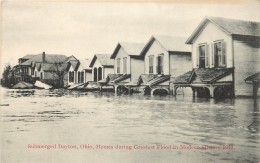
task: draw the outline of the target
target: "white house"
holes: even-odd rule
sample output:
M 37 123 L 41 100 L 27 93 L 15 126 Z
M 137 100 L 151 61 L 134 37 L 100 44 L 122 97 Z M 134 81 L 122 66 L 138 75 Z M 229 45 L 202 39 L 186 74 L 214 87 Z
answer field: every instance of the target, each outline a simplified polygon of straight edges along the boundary
M 260 38 L 260 22 L 254 22 L 214 17 L 205 17 L 185 43 L 192 45 L 192 69 L 191 71 L 180 76 L 174 80 L 175 88 L 188 86 L 192 87 L 193 91 L 199 96 L 208 96 L 212 97 L 216 96 L 220 97 L 229 96 L 252 95 L 252 85 L 246 84 L 244 80 L 247 77 L 258 72 L 260 68 L 259 42 Z
M 151 37 L 143 49 L 140 55 L 144 57 L 144 73 L 139 79 L 138 83 L 144 85 L 151 90 L 149 92 L 153 95 L 154 91 L 163 90 L 168 93 L 170 88 L 170 78 L 173 78 L 191 69 L 192 66 L 191 61 L 191 46 L 185 44 L 186 39 L 181 37 L 176 37 L 168 36 L 159 35 L 155 36 L 151 36 Z M 132 83 L 131 83 L 133 87 L 136 83 Z M 145 83 L 142 81 L 147 81 Z M 142 82 L 140 82 L 141 78 Z M 131 86 L 130 84 L 127 85 Z
M 90 66 L 88 67 L 92 68 L 92 81 L 96 82 L 101 80 L 107 77 L 108 74 L 113 74 L 114 72 L 114 60 L 112 59 L 110 59 L 110 55 L 108 54 L 95 54 L 90 63 Z

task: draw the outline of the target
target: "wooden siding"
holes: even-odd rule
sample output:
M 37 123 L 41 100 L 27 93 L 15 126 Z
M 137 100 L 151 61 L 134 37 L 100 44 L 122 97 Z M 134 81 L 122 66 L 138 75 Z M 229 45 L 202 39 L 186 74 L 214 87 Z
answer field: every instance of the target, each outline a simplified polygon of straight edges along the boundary
M 138 79 L 141 74 L 144 74 L 144 61 L 143 59 L 139 59 L 131 58 L 131 63 L 130 61 L 131 69 L 131 81 L 134 81 Z
M 170 73 L 171 77 L 176 77 L 181 75 L 191 70 L 192 69 L 191 54 L 191 53 L 172 52 L 171 54 L 170 52 Z
M 128 55 L 122 47 L 121 47 L 116 56 L 114 60 L 114 74 L 118 74 L 117 71 L 117 59 L 120 58 L 120 70 L 119 74 L 123 74 L 124 73 L 123 70 L 124 65 L 123 64 L 123 58 L 127 58 L 127 74 L 131 74 L 131 67 L 130 60 L 130 56 L 128 56 Z
M 197 38 L 195 40 L 192 45 L 192 64 L 193 68 L 198 68 L 197 65 L 198 60 L 197 59 L 197 47 L 201 44 L 207 44 L 209 48 L 208 50 L 209 54 L 208 58 L 209 60 L 209 65 L 211 69 L 213 66 L 212 62 L 213 48 L 213 43 L 216 41 L 224 41 L 226 44 L 226 56 L 227 68 L 233 67 L 233 58 L 232 53 L 233 55 L 232 48 L 232 37 L 227 34 L 222 30 L 212 23 L 210 21 L 201 32 Z
M 259 47 L 260 49 L 260 43 L 255 40 L 244 39 L 238 38 L 234 38 L 233 43 L 234 47 L 234 51 L 235 77 L 235 95 L 238 96 L 240 95 L 251 96 L 253 95 L 253 89 L 252 85 L 246 84 L 244 80 L 247 77 L 259 71 L 260 69 L 260 52 Z
M 103 74 L 102 79 L 106 78 L 108 75 L 109 74 L 113 74 L 114 72 L 114 68 L 106 67 L 104 68 L 103 69 Z
M 162 53 L 164 57 L 163 70 L 164 73 L 162 74 L 169 75 L 169 55 L 168 51 L 166 51 L 164 47 L 156 40 L 155 40 L 147 52 L 145 56 L 145 62 L 144 60 L 145 67 L 145 71 L 144 69 L 145 74 L 149 74 L 149 56 L 154 56 L 153 65 L 154 66 L 153 69 L 153 74 L 157 74 L 156 65 L 156 61 L 157 63 L 156 58 L 159 56 L 157 55 L 162 55 Z
M 90 72 L 86 72 L 85 75 L 85 82 L 91 81 L 92 79 L 92 73 Z

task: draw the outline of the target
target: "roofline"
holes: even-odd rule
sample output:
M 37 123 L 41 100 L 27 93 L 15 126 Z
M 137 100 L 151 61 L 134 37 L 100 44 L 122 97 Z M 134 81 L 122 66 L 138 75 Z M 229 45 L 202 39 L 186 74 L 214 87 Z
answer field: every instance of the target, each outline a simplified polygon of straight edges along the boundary
M 152 43 L 155 41 L 155 37 L 152 35 L 149 39 L 147 43 L 146 43 L 144 47 L 140 53 L 140 56 L 145 56 L 145 55 L 150 47 L 151 47 Z
M 231 35 L 231 33 L 226 30 L 222 27 L 220 26 L 209 17 L 204 17 L 204 18 L 196 28 L 186 41 L 185 43 L 188 44 L 192 44 L 193 40 L 197 38 L 197 37 L 205 27 L 209 20 L 211 22 L 223 31 L 229 35 Z
M 138 54 L 140 55 L 129 54 L 124 48 L 119 41 L 118 43 L 110 58 L 111 59 L 115 59 L 118 52 L 120 48 L 124 49 L 125 53 L 129 56 L 135 58 L 142 58 L 142 54 L 141 56 L 142 51 Z
M 122 47 L 120 43 L 117 43 L 116 47 L 113 52 L 111 56 L 110 55 L 110 59 L 115 59 L 116 56 L 120 48 L 121 47 Z
M 95 61 L 93 61 L 97 59 L 97 58 L 96 54 L 95 54 L 92 59 L 90 63 L 89 67 L 93 67 Z

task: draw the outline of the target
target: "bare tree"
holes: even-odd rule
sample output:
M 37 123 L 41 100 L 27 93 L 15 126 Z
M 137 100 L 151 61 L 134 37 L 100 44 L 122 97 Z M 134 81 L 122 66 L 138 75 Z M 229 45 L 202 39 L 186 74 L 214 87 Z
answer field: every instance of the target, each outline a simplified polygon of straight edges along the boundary
M 53 74 L 54 81 L 56 78 L 55 85 L 60 88 L 64 87 L 64 76 L 68 73 L 67 69 L 68 65 L 68 63 L 54 63 L 52 69 L 51 73 Z

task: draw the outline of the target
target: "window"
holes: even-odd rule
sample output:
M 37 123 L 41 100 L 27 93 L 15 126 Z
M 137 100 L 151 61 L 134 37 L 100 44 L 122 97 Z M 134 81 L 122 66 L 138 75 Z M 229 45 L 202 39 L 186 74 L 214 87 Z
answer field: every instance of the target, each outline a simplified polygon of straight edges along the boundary
M 118 58 L 117 61 L 117 73 L 120 74 L 120 58 Z
M 84 83 L 84 71 L 82 71 L 81 74 L 81 81 L 80 79 L 81 83 Z
M 153 72 L 154 56 L 149 56 L 149 73 L 152 74 Z
M 159 55 L 157 58 L 157 73 L 159 74 L 163 74 L 163 55 Z
M 102 71 L 102 67 L 99 67 L 98 70 L 98 81 L 101 80 L 102 80 L 103 72 Z
M 84 72 L 82 71 L 83 72 L 78 72 L 78 83 L 84 83 Z
M 226 65 L 226 60 L 225 47 L 225 43 L 221 41 L 219 42 L 215 42 L 214 44 L 213 55 L 213 59 L 212 57 L 213 61 L 214 67 L 225 67 Z
M 34 68 L 31 68 L 31 75 L 34 75 Z
M 69 72 L 69 82 L 74 82 L 74 72 Z
M 205 53 L 206 49 L 206 46 L 205 45 L 201 45 L 200 47 L 199 45 L 199 68 L 205 68 L 205 55 L 206 51 Z
M 123 73 L 126 74 L 127 74 L 127 58 L 125 58 L 127 57 L 123 58 Z
M 95 66 L 93 73 L 94 71 L 93 75 L 95 83 L 97 81 L 98 81 L 97 77 L 98 79 L 97 72 L 97 68 Z

